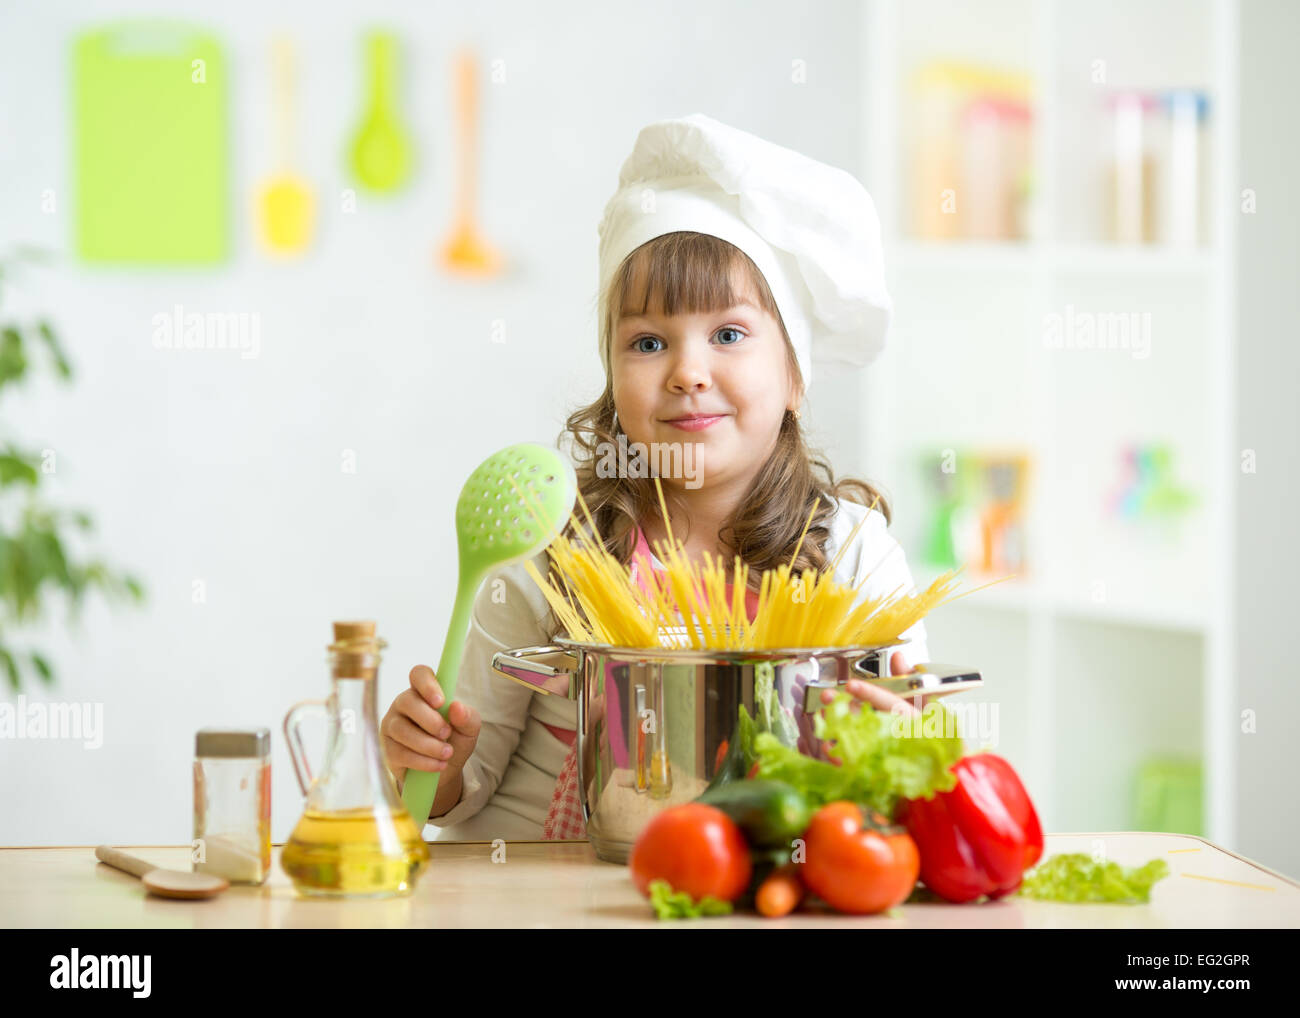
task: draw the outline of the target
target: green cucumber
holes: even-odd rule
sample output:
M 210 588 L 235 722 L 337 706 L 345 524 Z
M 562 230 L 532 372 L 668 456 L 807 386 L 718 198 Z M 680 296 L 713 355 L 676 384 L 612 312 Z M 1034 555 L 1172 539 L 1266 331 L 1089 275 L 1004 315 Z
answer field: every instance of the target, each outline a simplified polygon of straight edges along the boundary
M 706 794 L 725 785 L 745 778 L 755 759 L 753 746 L 755 735 L 755 723 L 742 704 L 738 710 L 738 719 L 730 738 L 727 751 L 704 793 Z
M 789 847 L 791 841 L 805 832 L 811 820 L 812 811 L 805 796 L 794 787 L 784 782 L 771 780 L 751 779 L 728 782 L 705 791 L 696 801 L 715 807 L 729 816 L 741 829 L 752 847 Z

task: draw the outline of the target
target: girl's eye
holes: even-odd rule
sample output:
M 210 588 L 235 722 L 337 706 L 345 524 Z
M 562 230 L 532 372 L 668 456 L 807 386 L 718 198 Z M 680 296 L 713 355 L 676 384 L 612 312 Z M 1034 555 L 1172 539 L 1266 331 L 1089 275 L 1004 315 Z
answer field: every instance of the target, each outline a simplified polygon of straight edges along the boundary
M 740 330 L 730 327 L 725 327 L 714 334 L 719 337 L 722 345 L 733 345 L 739 342 L 744 335 Z M 730 340 L 720 339 L 728 334 L 732 335 L 736 338 Z
M 661 341 L 655 337 L 651 336 L 643 336 L 635 340 L 633 346 L 638 352 L 649 353 L 656 352 L 656 348 L 647 349 L 641 344 L 648 343 L 660 343 Z

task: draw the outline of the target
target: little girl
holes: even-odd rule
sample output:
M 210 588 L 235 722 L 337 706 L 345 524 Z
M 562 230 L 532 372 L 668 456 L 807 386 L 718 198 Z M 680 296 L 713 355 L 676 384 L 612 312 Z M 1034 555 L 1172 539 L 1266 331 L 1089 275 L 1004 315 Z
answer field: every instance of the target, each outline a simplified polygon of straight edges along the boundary
M 837 566 L 836 580 L 862 588 L 859 598 L 915 589 L 901 547 L 886 531 L 890 509 L 867 482 L 834 479 L 830 465 L 807 449 L 799 421 L 814 352 L 861 366 L 881 348 L 891 309 L 881 270 L 879 227 L 870 198 L 853 176 L 697 114 L 643 128 L 600 225 L 599 341 L 607 382 L 599 399 L 568 418 L 580 490 L 606 545 L 644 585 L 647 570 L 663 568 L 650 546 L 667 537 L 652 476 L 608 476 L 609 454 L 620 443 L 695 454 L 690 477 L 660 476 L 673 533 L 695 562 L 707 551 L 730 563 L 738 553 L 754 574 L 789 561 L 815 503 L 817 508 L 794 563 L 797 570 L 827 568 L 863 516 L 868 517 Z M 576 788 L 576 702 L 540 694 L 491 672 L 495 651 L 549 644 L 561 627 L 521 562 L 490 576 L 476 600 L 455 701 L 443 719 L 443 694 L 430 667 L 418 665 L 381 723 L 389 766 L 400 786 L 408 768 L 442 772 L 428 821 L 439 828 L 438 841 L 531 840 L 585 836 Z M 895 674 L 928 660 L 922 622 L 902 634 L 910 642 L 891 657 Z M 850 681 L 847 692 L 879 709 L 910 705 L 866 682 Z M 550 571 L 545 551 L 532 559 L 541 576 Z M 749 590 L 751 618 L 758 596 Z

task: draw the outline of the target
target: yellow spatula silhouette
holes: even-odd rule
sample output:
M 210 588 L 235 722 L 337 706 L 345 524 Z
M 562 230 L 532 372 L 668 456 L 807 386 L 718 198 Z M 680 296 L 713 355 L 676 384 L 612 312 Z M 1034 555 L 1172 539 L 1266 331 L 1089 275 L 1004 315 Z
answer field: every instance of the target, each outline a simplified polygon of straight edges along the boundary
M 458 180 L 457 205 L 452 231 L 440 250 L 440 263 L 445 270 L 453 274 L 476 277 L 489 277 L 502 272 L 505 258 L 482 236 L 475 219 L 477 160 L 477 118 L 478 108 L 477 63 L 470 49 L 462 49 L 455 58 L 454 83 L 457 116 Z
M 311 239 L 314 214 L 314 199 L 309 184 L 291 169 L 293 149 L 293 51 L 287 39 L 279 37 L 273 43 L 273 86 L 275 131 L 276 173 L 266 180 L 259 192 L 259 217 L 261 238 L 267 249 L 279 255 L 293 255 L 305 250 Z

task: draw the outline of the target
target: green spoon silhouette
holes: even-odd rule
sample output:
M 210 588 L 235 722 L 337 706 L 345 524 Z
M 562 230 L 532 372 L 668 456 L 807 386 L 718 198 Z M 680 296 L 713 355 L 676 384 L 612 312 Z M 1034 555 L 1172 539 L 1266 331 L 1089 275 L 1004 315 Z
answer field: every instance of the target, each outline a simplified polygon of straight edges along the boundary
M 446 718 L 454 696 L 474 602 L 482 582 L 491 571 L 544 550 L 561 531 L 573 511 L 577 494 L 576 474 L 570 462 L 556 451 L 532 442 L 509 446 L 488 458 L 469 476 L 457 500 L 456 524 L 459 553 L 459 578 L 453 612 L 436 676 L 445 698 L 439 712 Z M 440 772 L 407 769 L 402 800 L 420 828 L 427 820 L 435 797 Z
M 369 104 L 351 147 L 351 167 L 356 178 L 364 187 L 376 192 L 393 192 L 402 185 L 409 173 L 411 144 L 396 116 L 394 105 L 396 86 L 396 40 L 390 32 L 375 31 L 368 34 L 366 42 L 369 88 Z

